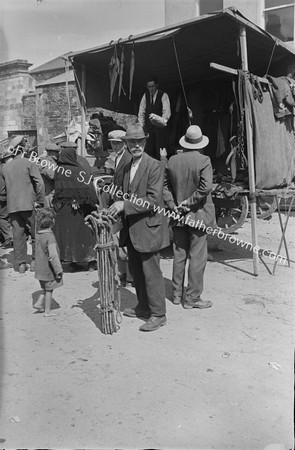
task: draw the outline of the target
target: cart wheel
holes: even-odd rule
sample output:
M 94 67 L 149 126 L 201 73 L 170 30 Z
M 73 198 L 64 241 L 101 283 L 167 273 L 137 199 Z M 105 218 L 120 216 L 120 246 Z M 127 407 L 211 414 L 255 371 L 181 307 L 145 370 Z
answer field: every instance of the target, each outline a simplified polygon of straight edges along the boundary
M 242 226 L 246 219 L 248 214 L 249 205 L 247 195 L 239 197 L 240 202 L 239 206 L 232 208 L 220 208 L 218 211 L 218 216 L 217 221 L 218 227 L 220 227 L 223 232 L 228 233 L 232 233 Z
M 270 217 L 276 210 L 277 209 L 277 205 L 275 197 L 270 195 L 258 195 L 256 198 L 256 210 L 257 218 L 262 219 L 266 219 Z M 281 199 L 282 198 L 278 198 L 278 203 L 280 203 Z

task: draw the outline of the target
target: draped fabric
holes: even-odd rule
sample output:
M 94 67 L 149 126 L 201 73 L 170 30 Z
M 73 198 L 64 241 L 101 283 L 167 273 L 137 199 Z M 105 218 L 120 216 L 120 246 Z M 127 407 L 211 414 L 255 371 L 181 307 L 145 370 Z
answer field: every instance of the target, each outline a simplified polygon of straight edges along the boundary
M 97 202 L 95 191 L 91 178 L 91 170 L 85 165 L 82 166 L 77 159 L 76 150 L 73 148 L 65 148 L 60 154 L 58 162 L 58 167 L 55 173 L 55 177 L 54 181 L 55 187 L 54 202 L 61 200 L 68 200 L 75 201 L 80 205 L 95 205 Z
M 245 107 L 250 109 L 253 133 L 253 138 L 255 165 L 255 170 L 256 188 L 263 189 L 269 189 L 277 187 L 283 187 L 289 185 L 294 175 L 294 157 L 295 147 L 294 134 L 292 124 L 292 117 L 288 116 L 281 120 L 276 119 L 274 115 L 270 91 L 263 92 L 263 98 L 261 102 L 253 97 L 253 90 L 249 79 L 245 78 L 245 88 L 247 91 L 246 99 L 249 99 Z
M 81 165 L 77 158 L 75 148 L 67 148 L 61 151 L 58 163 L 58 171 L 55 172 L 55 193 L 53 203 L 56 213 L 56 217 L 54 233 L 60 250 L 60 260 L 65 261 L 79 263 L 84 263 L 96 260 L 96 252 L 94 251 L 95 241 L 94 235 L 84 221 L 85 217 L 93 211 L 97 201 L 90 170 L 86 164 Z

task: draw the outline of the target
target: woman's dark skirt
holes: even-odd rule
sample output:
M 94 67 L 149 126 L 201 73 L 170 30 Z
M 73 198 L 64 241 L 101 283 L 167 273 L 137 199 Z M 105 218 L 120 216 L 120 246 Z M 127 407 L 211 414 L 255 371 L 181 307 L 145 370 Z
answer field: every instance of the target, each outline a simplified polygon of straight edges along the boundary
M 90 228 L 85 224 L 84 219 L 94 208 L 83 205 L 76 210 L 72 208 L 71 203 L 68 202 L 64 204 L 60 203 L 56 209 L 55 207 L 56 213 L 55 228 L 54 232 L 60 252 L 60 259 L 67 262 L 84 263 L 96 260 L 96 252 L 94 249 L 95 244 L 96 244 L 94 236 Z

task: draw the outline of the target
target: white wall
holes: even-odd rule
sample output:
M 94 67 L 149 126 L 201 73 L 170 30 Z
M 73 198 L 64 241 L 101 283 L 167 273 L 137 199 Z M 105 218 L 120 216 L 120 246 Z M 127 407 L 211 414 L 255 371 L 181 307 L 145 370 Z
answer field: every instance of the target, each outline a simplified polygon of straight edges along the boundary
M 168 26 L 168 25 L 186 20 L 193 19 L 196 15 L 198 0 L 165 0 L 165 25 Z M 262 15 L 263 0 L 223 0 L 223 7 L 227 8 L 231 6 L 235 6 L 243 15 L 251 21 L 260 26 L 263 26 Z M 208 2 L 211 0 L 207 0 Z

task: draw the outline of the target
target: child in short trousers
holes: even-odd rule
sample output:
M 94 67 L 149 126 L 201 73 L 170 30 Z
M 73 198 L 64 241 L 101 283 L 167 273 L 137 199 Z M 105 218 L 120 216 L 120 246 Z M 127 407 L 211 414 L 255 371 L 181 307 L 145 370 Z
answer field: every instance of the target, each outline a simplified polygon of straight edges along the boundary
M 62 268 L 59 256 L 59 252 L 52 228 L 54 224 L 54 212 L 49 208 L 42 208 L 36 212 L 36 221 L 37 229 L 35 241 L 35 278 L 39 280 L 43 292 L 33 306 L 34 308 L 44 312 L 44 317 L 50 317 L 56 315 L 51 309 L 52 295 L 54 289 L 63 285 L 62 276 Z

